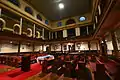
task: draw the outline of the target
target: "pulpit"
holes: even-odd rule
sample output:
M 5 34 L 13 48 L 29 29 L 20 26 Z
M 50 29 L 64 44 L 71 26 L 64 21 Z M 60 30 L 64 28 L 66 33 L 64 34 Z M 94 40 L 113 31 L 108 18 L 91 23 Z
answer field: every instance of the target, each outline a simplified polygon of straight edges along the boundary
M 30 71 L 30 56 L 23 56 L 22 59 L 21 66 L 21 70 L 26 72 L 29 71 Z

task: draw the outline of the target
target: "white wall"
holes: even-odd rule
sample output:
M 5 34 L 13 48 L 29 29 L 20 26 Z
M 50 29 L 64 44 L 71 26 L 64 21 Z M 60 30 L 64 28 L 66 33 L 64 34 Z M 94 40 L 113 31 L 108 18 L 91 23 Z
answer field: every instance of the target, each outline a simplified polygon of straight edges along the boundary
M 97 50 L 97 46 L 96 42 L 92 42 L 91 44 L 90 42 L 91 48 L 89 49 L 93 50 Z
M 112 41 L 108 41 L 107 43 L 106 41 L 107 46 L 107 50 L 113 50 L 113 48 Z
M 33 51 L 42 51 L 42 46 L 35 46 L 35 50 Z
M 61 51 L 61 45 L 59 44 L 54 44 L 56 45 L 51 45 L 51 51 Z
M 8 53 L 14 52 L 18 52 L 18 48 L 17 45 L 7 44 L 8 43 L 4 44 L 0 44 L 0 53 L 7 53 L 10 52 Z
M 33 50 L 32 46 L 22 45 L 21 44 L 20 51 L 21 52 L 32 52 Z
M 51 51 L 55 51 L 55 49 L 54 45 L 51 45 Z
M 0 44 L 0 53 L 13 53 L 11 52 L 15 53 L 13 52 L 18 52 L 18 45 L 14 45 L 9 43 L 3 43 L 5 44 Z M 33 48 L 32 46 L 28 46 L 28 45 L 21 44 L 20 52 L 32 52 Z M 78 48 L 77 44 L 81 42 L 79 42 L 75 44 L 75 48 L 75 50 L 90 50 L 88 48 L 88 46 L 87 42 L 85 42 L 80 45 L 80 49 L 78 49 Z M 56 51 L 61 51 L 61 45 L 59 44 L 54 44 L 52 45 L 51 46 L 51 51 Z M 65 43 L 63 44 L 62 45 L 62 50 L 64 51 L 68 51 L 69 50 L 68 45 L 72 45 L 70 46 L 74 45 L 73 43 Z M 112 42 L 107 42 L 107 45 L 109 50 L 113 50 Z M 42 50 L 42 46 L 35 46 L 35 51 L 41 51 Z M 91 46 L 91 50 L 98 50 L 96 48 L 96 44 L 92 44 Z M 46 51 L 46 47 L 50 45 L 44 45 L 43 47 L 43 51 Z M 64 45 L 66 45 L 66 50 L 64 50 Z M 55 50 L 54 50 L 54 46 L 55 46 Z
M 89 48 L 88 48 L 88 43 L 86 42 L 81 43 L 79 42 L 75 44 L 75 48 L 76 50 L 89 50 Z M 79 47 L 78 44 L 79 44 Z M 79 48 L 80 47 L 80 48 Z
M 82 42 L 78 42 L 76 43 L 75 44 L 75 50 L 89 50 L 88 45 L 88 43 L 86 42 L 80 43 Z M 93 50 L 97 50 L 97 46 L 98 46 L 98 50 L 100 50 L 99 44 L 96 44 L 96 42 L 91 42 L 90 45 L 91 43 L 91 48 L 89 49 Z M 55 48 L 55 50 L 54 49 L 54 45 L 51 45 L 51 51 L 56 51 L 61 51 L 61 45 L 59 44 L 55 44 L 57 48 Z M 68 45 L 73 45 L 73 43 L 66 43 L 62 44 L 62 49 L 63 51 L 68 51 Z M 108 50 L 113 50 L 113 48 L 112 41 L 108 41 L 110 42 L 106 42 Z M 65 50 L 64 49 L 64 45 L 66 45 L 67 49 Z M 78 49 L 78 43 L 80 45 L 80 49 Z
M 80 43 L 82 42 L 79 42 L 75 43 L 75 45 L 75 50 L 79 50 L 77 51 L 82 50 L 89 50 L 88 45 L 88 43 L 86 42 Z M 61 45 L 59 44 L 55 44 L 51 45 L 51 51 L 61 51 Z M 69 50 L 68 45 L 72 45 L 70 46 L 74 45 L 73 43 L 65 43 L 63 44 L 62 45 L 62 50 L 64 51 L 68 51 Z M 97 50 L 96 43 L 92 43 L 91 48 L 91 50 Z M 66 45 L 66 50 L 64 50 L 64 46 Z M 80 46 L 80 50 L 78 47 L 78 43 Z M 99 44 L 98 46 L 98 51 L 99 49 Z
M 14 53 L 18 52 L 18 45 L 16 45 L 8 43 L 3 43 L 5 44 L 0 44 L 0 53 Z M 33 48 L 32 46 L 24 45 L 26 44 L 21 44 L 20 51 L 21 52 L 32 52 Z M 35 51 L 37 51 L 42 50 L 42 46 L 35 46 Z M 46 50 L 45 48 L 44 50 Z
M 69 49 L 68 45 L 71 45 L 72 47 L 73 43 L 65 43 L 63 44 L 62 45 L 62 50 L 64 51 L 68 51 Z M 66 50 L 64 50 L 64 46 L 66 45 Z
M 118 43 L 118 50 L 120 50 L 120 43 Z
M 107 53 L 108 55 L 112 55 L 113 45 L 112 46 L 112 41 L 108 41 L 106 42 L 107 46 Z

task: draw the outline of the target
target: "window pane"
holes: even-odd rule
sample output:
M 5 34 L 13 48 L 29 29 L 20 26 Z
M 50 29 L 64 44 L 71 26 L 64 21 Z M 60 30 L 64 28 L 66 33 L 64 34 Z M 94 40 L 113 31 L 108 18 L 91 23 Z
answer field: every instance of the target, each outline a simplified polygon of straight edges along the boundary
M 38 19 L 41 21 L 42 21 L 42 19 L 40 15 L 38 13 L 37 18 Z
M 86 36 L 87 34 L 87 30 L 86 26 L 82 26 L 84 27 L 80 27 L 80 36 Z
M 25 11 L 30 14 L 32 15 L 33 13 L 32 9 L 29 7 L 25 7 Z
M 58 28 L 60 26 L 62 26 L 62 22 L 58 22 L 57 24 Z
M 47 24 L 49 24 L 48 20 L 45 20 L 45 24 L 49 25 Z
M 7 0 L 17 6 L 20 6 L 20 4 L 18 0 Z
M 73 29 L 68 29 L 67 32 L 68 37 L 72 37 L 75 36 L 75 28 L 71 28 Z

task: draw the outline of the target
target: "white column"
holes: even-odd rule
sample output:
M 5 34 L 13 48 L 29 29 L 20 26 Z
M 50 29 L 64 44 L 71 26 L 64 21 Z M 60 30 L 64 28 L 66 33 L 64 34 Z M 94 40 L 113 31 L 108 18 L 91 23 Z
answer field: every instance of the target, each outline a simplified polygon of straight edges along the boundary
M 44 39 L 44 27 L 42 30 L 42 39 Z
M 52 40 L 53 38 L 53 31 L 52 33 Z
M 57 40 L 57 32 L 55 32 L 55 37 Z
M 80 29 L 79 28 L 75 28 L 75 30 L 76 36 L 80 36 Z
M 63 38 L 67 37 L 67 30 L 63 30 Z
M 95 22 L 93 25 L 93 29 L 95 30 L 96 26 L 95 27 Z
M 98 20 L 96 15 L 95 18 L 96 23 L 98 23 Z
M 87 29 L 87 35 L 89 35 L 88 26 L 86 27 Z
M 20 18 L 20 28 L 21 26 L 20 31 L 20 36 L 22 33 L 22 18 Z
M 2 11 L 2 8 L 0 8 L 0 18 L 2 14 L 1 15 Z M 2 30 L 2 27 L 0 27 L 0 30 Z
M 79 34 L 80 32 L 80 27 L 79 29 Z
M 0 18 L 2 14 L 2 8 L 0 8 Z
M 51 32 L 49 32 L 49 39 L 51 39 Z
M 33 34 L 33 38 L 35 38 L 35 25 L 34 23 Z
M 99 4 L 98 7 L 99 15 L 101 15 L 101 9 Z

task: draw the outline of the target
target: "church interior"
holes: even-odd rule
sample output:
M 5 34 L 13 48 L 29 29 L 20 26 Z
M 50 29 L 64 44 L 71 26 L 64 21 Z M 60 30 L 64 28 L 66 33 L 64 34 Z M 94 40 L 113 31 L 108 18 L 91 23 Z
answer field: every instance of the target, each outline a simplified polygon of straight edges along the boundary
M 120 31 L 120 0 L 0 0 L 0 80 L 120 80 Z

